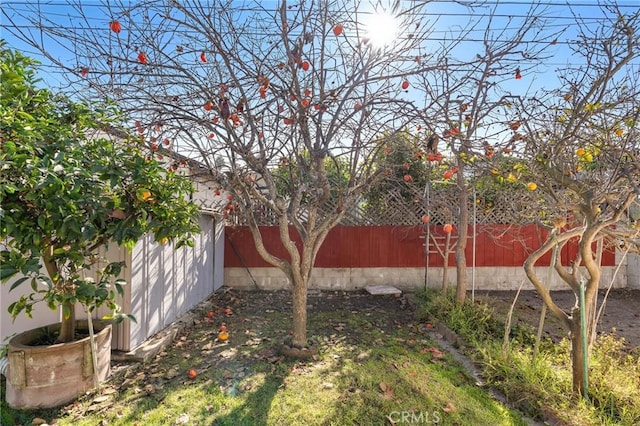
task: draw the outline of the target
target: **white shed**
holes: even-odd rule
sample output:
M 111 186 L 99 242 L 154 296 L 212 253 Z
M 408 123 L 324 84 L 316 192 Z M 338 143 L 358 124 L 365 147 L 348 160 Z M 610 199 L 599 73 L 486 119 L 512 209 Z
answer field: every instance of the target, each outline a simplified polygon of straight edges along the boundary
M 203 211 L 199 221 L 201 232 L 194 237 L 194 247 L 183 247 L 176 250 L 171 243 L 162 245 L 155 242 L 152 236 L 146 236 L 136 244 L 130 252 L 125 247 L 111 246 L 107 252 L 107 258 L 111 261 L 125 261 L 126 267 L 123 272 L 123 276 L 127 281 L 124 297 L 118 301 L 124 312 L 132 314 L 137 322 L 125 321 L 113 327 L 112 350 L 130 351 L 172 323 L 182 315 L 207 298 L 223 284 L 224 258 L 224 224 L 220 217 L 211 212 Z M 14 322 L 7 311 L 8 306 L 22 294 L 18 288 L 9 293 L 11 281 L 2 286 L 0 303 L 2 324 L 0 329 L 2 341 L 17 333 L 60 321 L 60 312 L 50 310 L 45 304 L 38 304 L 34 310 L 32 320 L 21 314 Z M 107 311 L 100 309 L 95 315 L 96 319 L 103 316 Z M 83 319 L 82 307 L 76 309 L 78 319 Z M 24 291 L 31 290 L 27 283 Z

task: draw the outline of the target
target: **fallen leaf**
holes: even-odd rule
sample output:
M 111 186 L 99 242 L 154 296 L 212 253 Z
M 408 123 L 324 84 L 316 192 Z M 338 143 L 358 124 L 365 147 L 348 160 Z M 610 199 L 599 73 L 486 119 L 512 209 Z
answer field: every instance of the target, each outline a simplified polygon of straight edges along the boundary
M 456 407 L 455 406 L 452 402 L 448 402 L 444 408 L 443 407 L 443 411 L 444 411 L 448 413 L 452 413 L 456 411 Z
M 392 398 L 393 396 L 393 388 L 389 385 L 384 382 L 380 382 L 379 386 L 381 390 L 383 393 L 382 397 L 387 400 Z
M 176 420 L 175 423 L 177 425 L 187 424 L 188 423 L 190 419 L 188 415 L 189 414 L 183 413 L 179 415 Z
M 109 399 L 110 397 L 107 395 L 104 395 L 97 397 L 91 402 L 94 403 L 96 403 L 95 404 L 103 402 Z
M 109 395 L 117 392 L 117 390 L 115 388 L 111 387 L 106 387 L 108 388 L 104 388 L 102 392 L 105 395 Z
M 438 348 L 432 347 L 427 347 L 429 348 L 424 348 L 420 349 L 420 353 L 431 353 L 434 358 L 442 358 L 446 355 L 445 352 L 440 351 Z

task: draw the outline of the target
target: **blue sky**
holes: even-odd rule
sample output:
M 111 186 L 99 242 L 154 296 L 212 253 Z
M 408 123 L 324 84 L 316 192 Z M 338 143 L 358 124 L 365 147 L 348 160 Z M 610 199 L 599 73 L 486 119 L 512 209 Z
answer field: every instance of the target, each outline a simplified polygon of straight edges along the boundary
M 471 57 L 477 53 L 484 35 L 483 32 L 490 15 L 493 15 L 491 24 L 496 38 L 504 37 L 521 25 L 531 6 L 531 2 L 523 0 L 487 0 L 485 4 L 472 10 L 449 1 L 432 1 L 426 7 L 425 15 L 434 27 L 431 39 L 426 42 L 427 49 L 452 38 L 457 29 L 467 26 L 474 21 L 480 27 L 467 33 L 464 44 L 455 53 L 461 57 Z M 575 17 L 579 18 L 588 26 L 595 26 L 602 20 L 603 15 L 595 0 L 583 0 L 568 2 L 556 0 L 548 0 L 536 3 L 540 13 L 539 17 L 548 21 L 544 29 L 548 33 L 561 32 L 556 44 L 546 52 L 550 55 L 542 68 L 537 69 L 538 74 L 524 72 L 522 80 L 513 83 L 508 88 L 518 94 L 555 81 L 554 75 L 555 71 L 580 60 L 571 54 L 570 45 L 575 35 Z M 5 14 L 15 17 L 13 10 L 30 10 L 32 0 L 4 0 L 1 33 L 10 46 L 36 58 L 40 56 L 37 51 L 12 36 L 6 27 L 11 25 Z M 71 6 L 70 0 L 41 0 L 42 14 L 60 24 L 61 28 L 78 25 L 77 14 Z M 101 1 L 89 0 L 81 2 L 88 12 L 88 22 L 81 24 L 99 28 L 107 28 L 111 17 L 105 10 Z M 59 75 L 60 70 L 44 67 L 41 73 L 43 80 L 53 87 L 66 85 Z M 623 0 L 618 3 L 623 12 L 631 13 L 639 8 L 634 1 Z M 70 55 L 61 48 L 52 45 L 51 51 L 58 49 L 58 54 L 63 57 Z M 537 40 L 533 38 L 528 42 L 533 46 L 541 43 L 548 44 L 548 40 Z M 15 22 L 20 26 L 26 22 L 18 17 Z M 522 68 L 527 68 L 527 63 L 523 59 Z M 404 1 L 405 6 L 412 2 Z M 499 34 L 503 29 L 505 34 Z

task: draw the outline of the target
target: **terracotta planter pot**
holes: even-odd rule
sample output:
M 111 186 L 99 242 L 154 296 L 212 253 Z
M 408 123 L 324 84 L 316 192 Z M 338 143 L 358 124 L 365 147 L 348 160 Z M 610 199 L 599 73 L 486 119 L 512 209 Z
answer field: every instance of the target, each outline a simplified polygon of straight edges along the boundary
M 21 333 L 10 340 L 8 344 L 8 354 L 9 362 L 6 391 L 6 400 L 9 406 L 19 409 L 50 408 L 70 402 L 86 391 L 94 387 L 94 371 L 90 337 L 72 342 L 43 346 L 30 346 L 47 333 L 52 333 L 60 329 L 60 323 Z M 93 320 L 94 330 L 97 346 L 98 378 L 101 383 L 110 375 L 111 343 L 111 324 Z M 77 328 L 88 330 L 87 321 L 79 321 Z

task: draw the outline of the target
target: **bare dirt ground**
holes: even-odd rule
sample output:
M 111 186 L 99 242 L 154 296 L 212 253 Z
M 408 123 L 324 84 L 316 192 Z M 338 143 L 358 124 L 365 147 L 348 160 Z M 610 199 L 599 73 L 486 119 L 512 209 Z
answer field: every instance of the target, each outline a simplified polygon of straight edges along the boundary
M 606 300 L 605 307 L 597 329 L 597 333 L 614 333 L 618 336 L 624 338 L 628 349 L 636 352 L 640 351 L 640 290 L 616 289 L 610 292 Z M 535 291 L 521 291 L 514 312 L 514 325 L 516 320 L 532 326 L 537 329 L 542 305 L 542 300 Z M 486 301 L 495 308 L 498 312 L 507 313 L 516 295 L 516 291 L 483 291 L 475 293 L 478 299 Z M 543 330 L 545 335 L 555 340 L 566 337 L 567 333 L 560 325 L 559 321 L 547 312 Z M 553 298 L 559 306 L 568 312 L 577 304 L 575 296 L 569 291 L 557 291 L 552 293 Z M 605 292 L 601 291 L 598 296 L 598 310 L 604 299 Z
M 373 296 L 365 292 L 319 291 L 310 290 L 308 301 L 309 313 L 318 312 L 348 312 L 352 314 L 363 313 L 376 316 L 381 326 L 392 327 L 400 323 L 416 322 L 415 314 L 409 305 L 406 295 L 400 296 Z M 625 339 L 628 350 L 640 351 L 640 290 L 615 289 L 609 293 L 598 327 L 598 333 L 614 333 Z M 241 307 L 250 318 L 259 319 L 265 312 L 274 311 L 289 314 L 291 310 L 291 297 L 289 291 L 261 292 L 242 292 L 231 289 L 214 294 L 211 301 L 218 306 L 229 305 L 235 308 Z M 513 324 L 520 322 L 537 328 L 543 301 L 535 291 L 521 291 L 514 312 Z M 486 301 L 494 307 L 499 314 L 507 314 L 515 296 L 516 291 L 476 291 L 475 295 L 478 300 Z M 559 321 L 547 311 L 544 329 L 545 335 L 557 340 L 567 336 L 567 332 L 560 325 Z M 568 313 L 577 302 L 571 291 L 554 291 L 552 295 L 557 304 Z M 605 293 L 601 291 L 598 296 L 598 309 L 602 304 Z

